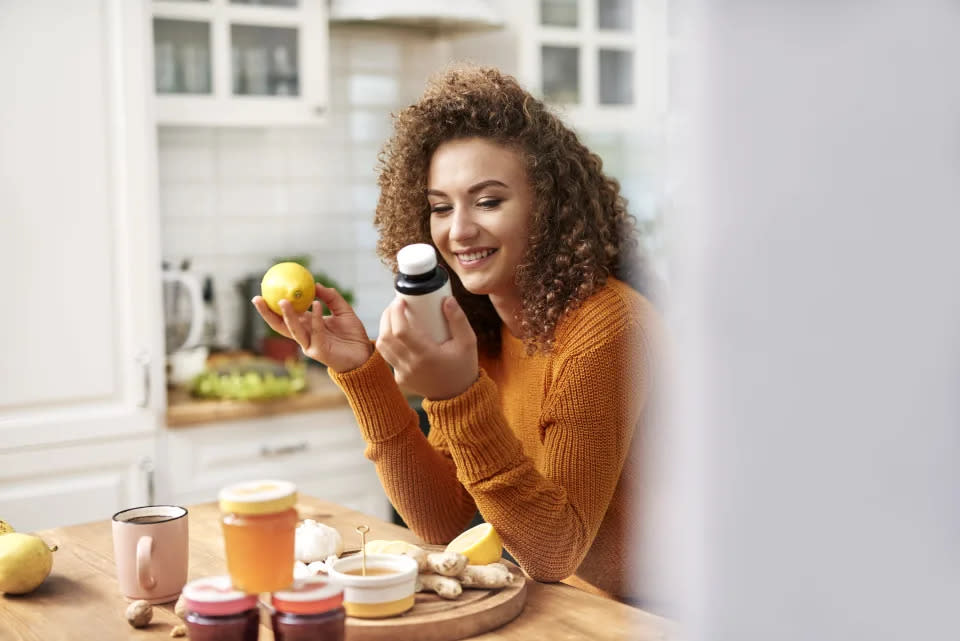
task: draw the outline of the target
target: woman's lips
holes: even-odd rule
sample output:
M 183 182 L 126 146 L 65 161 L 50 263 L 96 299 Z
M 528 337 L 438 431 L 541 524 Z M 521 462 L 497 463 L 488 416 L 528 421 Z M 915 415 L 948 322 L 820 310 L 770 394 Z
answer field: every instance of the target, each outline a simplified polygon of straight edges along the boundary
M 458 253 L 455 254 L 458 264 L 466 268 L 474 268 L 482 265 L 489 261 L 496 252 L 496 249 L 488 249 L 484 250 Z

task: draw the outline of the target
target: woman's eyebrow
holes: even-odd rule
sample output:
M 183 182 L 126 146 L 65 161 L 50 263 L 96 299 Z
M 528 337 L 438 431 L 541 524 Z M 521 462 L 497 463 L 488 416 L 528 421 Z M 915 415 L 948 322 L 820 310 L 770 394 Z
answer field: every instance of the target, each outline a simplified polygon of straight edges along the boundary
M 468 188 L 467 193 L 472 194 L 485 188 L 491 186 L 500 186 L 498 187 L 508 188 L 507 184 L 495 179 L 490 179 L 475 184 Z M 448 195 L 441 190 L 435 189 L 427 189 L 426 194 L 431 195 L 444 197 Z

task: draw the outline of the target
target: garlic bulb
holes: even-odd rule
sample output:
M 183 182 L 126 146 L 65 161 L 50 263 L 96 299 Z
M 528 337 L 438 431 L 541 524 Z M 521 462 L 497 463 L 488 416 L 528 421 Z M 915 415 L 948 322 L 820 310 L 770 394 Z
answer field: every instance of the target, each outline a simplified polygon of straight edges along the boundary
M 340 555 L 343 551 L 343 543 L 342 538 L 336 529 L 310 519 L 306 519 L 296 527 L 295 542 L 295 560 L 307 563 L 324 560 L 331 555 Z

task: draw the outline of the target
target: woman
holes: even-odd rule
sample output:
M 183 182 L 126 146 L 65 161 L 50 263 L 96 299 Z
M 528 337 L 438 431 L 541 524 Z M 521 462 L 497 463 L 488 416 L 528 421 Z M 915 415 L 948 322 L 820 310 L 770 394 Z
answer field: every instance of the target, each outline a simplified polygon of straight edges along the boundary
M 259 312 L 274 329 L 297 340 L 307 355 L 328 365 L 332 377 L 348 396 L 387 494 L 407 524 L 426 542 L 445 544 L 465 529 L 477 511 L 495 528 L 520 566 L 536 581 L 565 581 L 631 601 L 639 595 L 627 576 L 636 501 L 631 492 L 639 473 L 636 454 L 657 381 L 653 374 L 659 344 L 660 320 L 650 302 L 624 281 L 636 275 L 634 226 L 616 182 L 602 174 L 601 164 L 558 119 L 511 78 L 493 69 L 455 68 L 431 83 L 419 101 L 395 116 L 395 132 L 380 155 L 380 196 L 375 218 L 380 256 L 394 268 L 397 250 L 413 242 L 433 243 L 450 275 L 455 296 L 443 302 L 452 338 L 438 345 L 405 319 L 403 301 L 395 300 L 383 313 L 374 349 L 353 310 L 336 291 L 317 285 L 317 295 L 333 313 L 322 318 L 319 305 L 300 315 L 283 301 L 283 317 L 273 314 L 259 297 L 253 300 Z M 397 383 L 423 396 L 431 430 L 425 438 Z

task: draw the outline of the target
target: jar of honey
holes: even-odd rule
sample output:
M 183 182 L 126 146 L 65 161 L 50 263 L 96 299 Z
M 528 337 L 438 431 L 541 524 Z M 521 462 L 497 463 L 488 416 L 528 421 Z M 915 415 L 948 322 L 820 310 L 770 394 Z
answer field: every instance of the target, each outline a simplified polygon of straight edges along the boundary
M 234 587 L 246 593 L 272 592 L 285 589 L 293 583 L 294 549 L 295 533 L 298 517 L 295 507 L 297 497 L 295 485 L 287 481 L 263 480 L 232 485 L 220 490 L 219 499 L 227 567 Z
M 343 605 L 343 588 L 322 575 L 299 579 L 287 590 L 276 592 L 272 595 L 272 603 L 274 610 L 271 620 L 275 641 L 344 641 L 345 631 L 345 613 Z
M 182 592 L 186 611 L 185 621 L 191 641 L 257 641 L 259 632 L 260 618 L 257 595 L 243 593 L 233 588 L 229 576 L 214 576 L 197 579 L 185 585 Z

